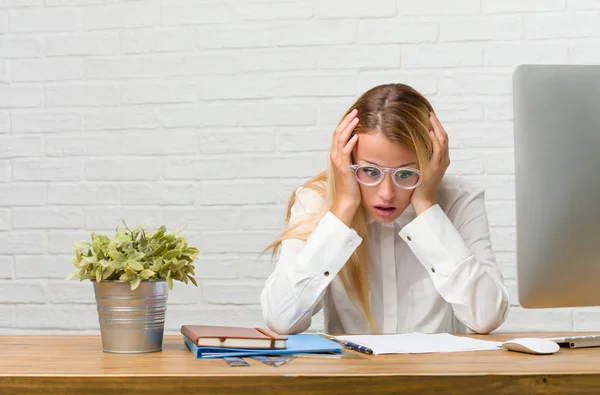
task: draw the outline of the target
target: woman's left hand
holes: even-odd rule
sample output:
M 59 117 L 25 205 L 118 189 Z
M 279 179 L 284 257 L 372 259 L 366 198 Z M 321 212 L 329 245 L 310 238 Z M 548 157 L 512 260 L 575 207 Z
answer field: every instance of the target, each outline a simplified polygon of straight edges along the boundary
M 412 192 L 411 201 L 417 215 L 419 215 L 437 203 L 437 192 L 438 186 L 445 173 L 450 163 L 448 143 L 448 136 L 434 112 L 430 112 L 430 121 L 434 129 L 429 132 L 433 147 L 433 152 L 431 160 L 428 167 L 421 174 L 422 179 L 421 184 Z

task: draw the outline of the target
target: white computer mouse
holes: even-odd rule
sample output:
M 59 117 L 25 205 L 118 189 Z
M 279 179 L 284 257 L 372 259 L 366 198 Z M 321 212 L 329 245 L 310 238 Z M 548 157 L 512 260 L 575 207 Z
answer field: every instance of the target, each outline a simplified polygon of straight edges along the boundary
M 533 354 L 552 354 L 557 352 L 561 347 L 555 342 L 547 339 L 539 338 L 517 338 L 515 339 L 509 340 L 501 344 L 501 347 L 507 350 L 526 353 Z

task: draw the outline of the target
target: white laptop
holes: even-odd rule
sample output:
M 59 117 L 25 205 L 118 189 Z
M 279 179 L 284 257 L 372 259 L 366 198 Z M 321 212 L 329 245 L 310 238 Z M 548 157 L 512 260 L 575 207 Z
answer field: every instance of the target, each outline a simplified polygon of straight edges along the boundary
M 556 343 L 560 345 L 558 346 L 564 347 L 575 348 L 596 347 L 600 347 L 600 335 L 577 335 L 575 336 L 562 337 L 548 338 Z

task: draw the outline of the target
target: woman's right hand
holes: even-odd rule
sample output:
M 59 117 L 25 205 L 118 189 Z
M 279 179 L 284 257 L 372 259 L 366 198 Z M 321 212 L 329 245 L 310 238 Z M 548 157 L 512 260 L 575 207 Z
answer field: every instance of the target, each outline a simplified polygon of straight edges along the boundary
M 341 121 L 334 131 L 330 155 L 335 182 L 336 195 L 330 210 L 337 217 L 349 227 L 361 202 L 361 196 L 359 186 L 350 167 L 351 163 L 351 153 L 358 140 L 358 135 L 354 134 L 350 139 L 350 137 L 359 120 L 357 116 L 358 111 L 354 109 Z

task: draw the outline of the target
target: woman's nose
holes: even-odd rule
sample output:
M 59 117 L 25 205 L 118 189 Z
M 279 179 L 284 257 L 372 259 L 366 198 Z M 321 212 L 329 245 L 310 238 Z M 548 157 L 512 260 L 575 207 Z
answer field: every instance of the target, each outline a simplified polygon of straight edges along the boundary
M 384 178 L 379 185 L 378 192 L 379 197 L 384 201 L 388 202 L 392 200 L 395 196 L 395 191 L 396 187 L 392 180 L 391 175 L 385 174 Z

